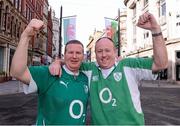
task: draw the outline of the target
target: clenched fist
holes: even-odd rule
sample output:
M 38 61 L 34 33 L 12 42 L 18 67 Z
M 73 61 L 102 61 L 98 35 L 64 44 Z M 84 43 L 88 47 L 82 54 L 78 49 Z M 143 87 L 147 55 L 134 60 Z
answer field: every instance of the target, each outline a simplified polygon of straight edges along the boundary
M 157 22 L 155 18 L 151 13 L 147 12 L 145 13 L 140 16 L 139 17 L 138 21 L 137 26 L 144 29 L 149 30 L 153 33 L 156 33 L 161 31 L 160 28 L 160 26 Z
M 35 35 L 41 28 L 44 28 L 44 22 L 40 20 L 36 19 L 32 19 L 25 29 L 22 34 L 22 36 L 31 37 Z

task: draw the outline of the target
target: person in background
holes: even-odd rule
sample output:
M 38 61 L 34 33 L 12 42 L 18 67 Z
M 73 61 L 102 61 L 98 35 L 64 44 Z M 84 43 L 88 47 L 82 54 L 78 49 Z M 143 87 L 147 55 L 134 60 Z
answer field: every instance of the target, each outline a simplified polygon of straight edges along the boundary
M 156 78 L 155 73 L 163 69 L 167 68 L 168 64 L 168 60 L 167 51 L 163 37 L 160 27 L 155 19 L 153 15 L 147 12 L 140 16 L 138 21 L 137 26 L 144 29 L 150 30 L 152 34 L 153 44 L 153 58 L 125 58 L 117 62 L 116 59 L 116 50 L 114 45 L 112 39 L 105 37 L 98 39 L 95 45 L 95 50 L 97 62 L 91 63 L 83 63 L 80 68 L 88 77 L 90 84 L 89 86 L 90 90 L 90 96 L 91 118 L 91 124 L 100 125 L 144 125 L 144 115 L 141 107 L 140 94 L 138 87 L 141 80 L 152 80 Z M 53 69 L 59 70 L 60 64 L 61 62 L 57 61 L 50 65 L 49 69 L 52 74 L 57 75 L 60 71 L 53 73 Z
M 65 47 L 64 59 L 65 63 L 62 67 L 62 77 L 53 76 L 49 73 L 48 66 L 36 66 L 27 67 L 28 45 L 30 40 L 44 25 L 42 21 L 37 19 L 32 19 L 23 32 L 21 36 L 20 41 L 14 55 L 12 60 L 11 71 L 11 75 L 24 83 L 24 92 L 27 93 L 38 92 L 38 112 L 36 125 L 41 125 L 85 125 L 88 96 L 88 79 L 86 75 L 79 71 L 79 68 L 82 62 L 84 54 L 83 44 L 77 40 L 72 40 L 67 43 Z

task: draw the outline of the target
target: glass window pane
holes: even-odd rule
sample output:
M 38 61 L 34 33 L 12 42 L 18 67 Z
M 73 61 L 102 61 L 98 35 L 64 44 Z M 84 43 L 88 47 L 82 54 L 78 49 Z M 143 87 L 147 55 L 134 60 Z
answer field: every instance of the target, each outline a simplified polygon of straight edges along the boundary
M 0 71 L 3 71 L 3 67 L 4 55 L 4 48 L 2 47 L 0 47 Z

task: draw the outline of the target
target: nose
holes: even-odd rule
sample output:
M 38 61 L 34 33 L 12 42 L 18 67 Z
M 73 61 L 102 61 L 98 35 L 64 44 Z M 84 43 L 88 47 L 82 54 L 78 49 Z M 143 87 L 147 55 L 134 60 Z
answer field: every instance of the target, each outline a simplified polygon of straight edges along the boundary
M 102 56 L 105 57 L 106 55 L 105 51 L 102 51 Z
M 73 53 L 73 58 L 77 58 L 77 54 L 75 53 Z

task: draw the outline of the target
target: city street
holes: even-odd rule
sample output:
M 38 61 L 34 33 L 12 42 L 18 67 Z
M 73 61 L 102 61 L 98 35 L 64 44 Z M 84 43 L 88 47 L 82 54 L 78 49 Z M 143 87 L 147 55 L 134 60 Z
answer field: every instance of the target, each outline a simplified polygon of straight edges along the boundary
M 169 88 L 159 87 L 160 88 L 154 87 L 142 87 L 144 88 L 140 88 L 141 92 L 142 105 L 145 116 L 145 123 L 151 125 L 180 125 L 180 99 L 179 101 L 180 95 L 180 88 L 173 88 L 167 87 Z
M 180 99 L 180 85 L 171 84 L 167 83 L 163 83 L 154 81 L 155 82 L 143 82 L 140 88 L 142 101 L 142 106 L 145 116 L 145 123 L 148 125 L 180 125 L 180 102 L 179 97 Z M 36 115 L 37 109 L 36 110 L 37 102 L 37 95 L 35 94 L 26 95 L 22 93 L 15 93 L 17 94 L 2 95 L 1 93 L 0 98 L 0 125 L 12 125 L 12 124 L 16 125 L 20 125 L 29 124 L 27 125 L 35 124 Z M 1 85 L 0 83 L 0 87 L 1 89 Z
M 35 94 L 27 95 L 23 94 L 25 93 L 20 93 L 16 94 L 6 95 L 1 95 L 0 98 L 0 125 L 30 125 L 35 124 L 36 116 L 37 108 L 36 110 L 37 102 L 36 96 Z

